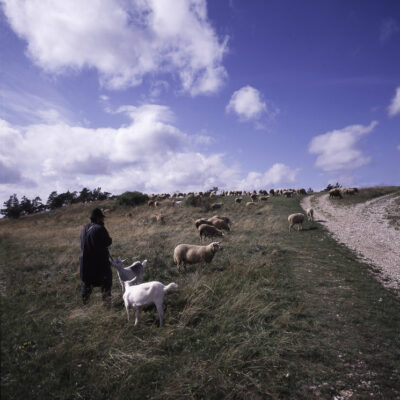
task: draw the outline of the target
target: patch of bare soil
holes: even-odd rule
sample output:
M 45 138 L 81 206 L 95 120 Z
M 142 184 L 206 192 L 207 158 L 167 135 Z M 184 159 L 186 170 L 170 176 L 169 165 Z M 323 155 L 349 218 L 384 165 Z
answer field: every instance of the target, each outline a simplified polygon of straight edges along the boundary
M 325 226 L 331 233 L 334 238 L 356 252 L 363 261 L 373 265 L 380 271 L 375 276 L 384 286 L 392 290 L 399 296 L 400 292 L 400 231 L 395 224 L 390 224 L 390 219 L 400 215 L 399 201 L 400 197 L 397 193 L 380 197 L 366 202 L 348 206 L 339 205 L 340 199 L 330 199 L 328 194 L 320 196 L 309 196 L 304 198 L 301 203 L 304 210 L 310 207 L 314 209 L 314 219 Z

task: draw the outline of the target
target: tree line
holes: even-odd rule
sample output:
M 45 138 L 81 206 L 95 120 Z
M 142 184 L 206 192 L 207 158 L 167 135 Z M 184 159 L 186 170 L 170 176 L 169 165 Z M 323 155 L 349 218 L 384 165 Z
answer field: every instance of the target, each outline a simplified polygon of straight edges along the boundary
M 4 208 L 0 210 L 0 213 L 6 217 L 11 218 L 18 218 L 23 215 L 27 215 L 58 208 L 71 204 L 78 203 L 85 203 L 100 200 L 106 200 L 111 198 L 111 193 L 106 192 L 102 192 L 100 187 L 93 190 L 84 187 L 79 193 L 76 191 L 72 192 L 68 191 L 64 193 L 59 194 L 55 191 L 51 192 L 46 203 L 44 204 L 39 196 L 38 196 L 31 200 L 25 196 L 23 196 L 20 202 L 16 194 L 11 195 L 9 199 L 3 203 Z

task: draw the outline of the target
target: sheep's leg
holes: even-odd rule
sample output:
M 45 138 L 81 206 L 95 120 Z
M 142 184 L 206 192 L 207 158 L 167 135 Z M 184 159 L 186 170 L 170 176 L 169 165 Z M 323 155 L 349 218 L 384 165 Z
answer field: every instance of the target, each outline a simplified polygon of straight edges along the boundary
M 135 313 L 135 321 L 134 325 L 136 326 L 138 324 L 139 318 L 140 307 L 137 307 Z
M 159 318 L 160 328 L 163 324 L 163 303 L 161 302 L 159 303 L 155 303 L 157 310 Z
M 129 323 L 129 305 L 127 304 L 125 304 L 125 306 L 127 314 L 127 319 Z

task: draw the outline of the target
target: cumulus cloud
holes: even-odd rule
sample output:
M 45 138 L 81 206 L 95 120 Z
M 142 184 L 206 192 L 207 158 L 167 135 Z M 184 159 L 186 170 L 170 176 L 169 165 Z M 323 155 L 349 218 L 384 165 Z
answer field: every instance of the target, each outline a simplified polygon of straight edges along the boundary
M 313 154 L 319 154 L 316 161 L 315 166 L 323 170 L 328 172 L 354 169 L 366 164 L 370 161 L 369 157 L 365 156 L 357 146 L 360 139 L 365 135 L 371 132 L 378 123 L 374 120 L 370 125 L 366 126 L 360 125 L 351 125 L 339 130 L 336 130 L 314 137 L 309 146 L 309 152 Z
M 264 117 L 271 119 L 273 119 L 279 111 L 276 107 L 267 104 L 266 100 L 264 100 L 262 94 L 258 90 L 251 86 L 247 85 L 234 92 L 226 108 L 226 113 L 233 113 L 237 115 L 240 121 L 253 121 L 257 122 L 257 127 L 261 127 L 260 120 Z
M 221 87 L 227 75 L 226 71 L 222 64 L 223 57 L 227 51 L 227 38 L 219 38 L 207 18 L 206 0 L 134 0 L 130 1 L 112 0 L 72 0 L 68 1 L 60 0 L 3 0 L 4 12 L 13 30 L 28 43 L 27 53 L 34 63 L 49 73 L 59 74 L 89 68 L 97 69 L 102 84 L 109 89 L 119 89 L 139 85 L 147 74 L 170 73 L 180 78 L 182 89 L 193 95 L 214 93 Z
M 395 96 L 393 98 L 388 108 L 388 115 L 392 117 L 400 113 L 400 88 L 399 86 L 396 90 Z
M 255 172 L 250 172 L 246 178 L 241 181 L 240 187 L 242 187 L 259 190 L 271 186 L 282 185 L 284 186 L 293 184 L 300 170 L 301 169 L 296 168 L 292 168 L 282 163 L 275 163 L 271 168 L 263 173 Z
M 64 192 L 68 190 L 79 190 L 85 186 L 91 188 L 99 187 L 114 194 L 118 194 L 128 190 L 138 190 L 146 192 L 162 192 L 206 190 L 212 187 L 245 189 L 266 187 L 266 185 L 292 182 L 298 172 L 283 164 L 276 164 L 266 172 L 251 172 L 243 180 L 240 165 L 226 163 L 224 154 L 217 153 L 205 154 L 198 150 L 210 141 L 203 135 L 187 134 L 175 126 L 175 116 L 169 108 L 161 105 L 146 104 L 139 107 L 129 106 L 120 107 L 117 111 L 126 114 L 129 118 L 129 123 L 118 128 L 103 128 L 93 129 L 60 122 L 33 124 L 22 127 L 0 120 L 0 177 L 1 183 L 0 196 L 5 201 L 13 193 L 33 197 L 39 195 L 44 201 L 52 191 Z

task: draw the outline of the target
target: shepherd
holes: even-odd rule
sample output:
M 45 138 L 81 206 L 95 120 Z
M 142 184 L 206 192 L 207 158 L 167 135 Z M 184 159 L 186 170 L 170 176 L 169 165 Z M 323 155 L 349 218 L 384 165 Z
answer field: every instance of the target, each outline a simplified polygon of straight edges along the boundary
M 80 269 L 80 277 L 82 281 L 81 293 L 83 304 L 87 304 L 94 287 L 101 287 L 103 301 L 107 304 L 111 305 L 112 272 L 108 247 L 112 244 L 112 240 L 107 230 L 104 225 L 104 220 L 105 216 L 100 208 L 94 208 L 90 217 L 91 222 L 83 227 L 80 238 L 81 240 Z

